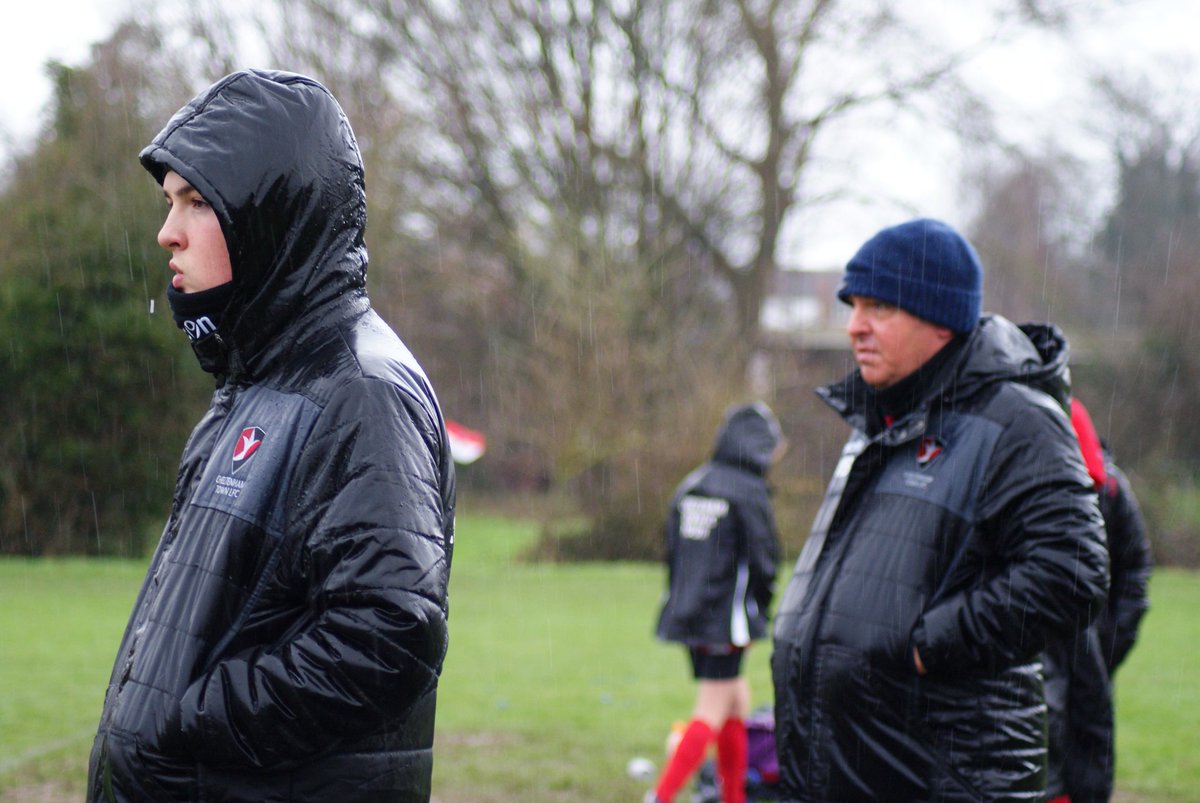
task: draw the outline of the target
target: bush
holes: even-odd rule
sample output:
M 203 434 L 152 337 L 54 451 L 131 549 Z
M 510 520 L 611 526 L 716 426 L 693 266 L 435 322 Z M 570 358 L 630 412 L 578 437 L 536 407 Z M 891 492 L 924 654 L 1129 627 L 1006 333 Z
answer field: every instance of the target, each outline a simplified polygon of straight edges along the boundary
M 1130 477 L 1143 514 L 1156 565 L 1200 567 L 1200 484 L 1195 473 L 1188 467 L 1175 464 L 1165 464 L 1151 475 Z

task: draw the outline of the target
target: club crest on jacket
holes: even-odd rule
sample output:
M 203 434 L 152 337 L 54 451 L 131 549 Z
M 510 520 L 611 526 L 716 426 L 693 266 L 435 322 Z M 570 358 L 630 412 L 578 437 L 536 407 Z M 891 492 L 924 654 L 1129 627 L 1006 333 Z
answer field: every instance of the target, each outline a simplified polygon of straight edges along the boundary
M 236 442 L 232 457 L 233 471 L 237 471 L 245 465 L 256 452 L 266 436 L 265 430 L 255 426 L 250 426 L 243 429 Z
M 918 464 L 923 467 L 927 465 L 940 455 L 943 450 L 943 444 L 937 439 L 931 436 L 924 436 L 918 446 L 916 459 Z

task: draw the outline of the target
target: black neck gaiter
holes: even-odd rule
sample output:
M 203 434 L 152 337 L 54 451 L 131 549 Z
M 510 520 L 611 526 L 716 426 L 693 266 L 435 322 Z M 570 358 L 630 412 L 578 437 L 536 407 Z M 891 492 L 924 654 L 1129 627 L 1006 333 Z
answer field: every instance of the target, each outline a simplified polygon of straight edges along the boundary
M 958 357 L 967 341 L 967 336 L 957 335 L 914 372 L 888 388 L 871 391 L 867 405 L 869 431 L 874 432 L 887 428 L 914 410 L 931 392 L 933 384 L 939 380 L 944 369 Z
M 231 281 L 209 289 L 192 293 L 184 293 L 168 285 L 167 296 L 176 325 L 185 332 L 192 344 L 216 333 L 221 323 L 221 317 L 231 297 L 233 286 Z

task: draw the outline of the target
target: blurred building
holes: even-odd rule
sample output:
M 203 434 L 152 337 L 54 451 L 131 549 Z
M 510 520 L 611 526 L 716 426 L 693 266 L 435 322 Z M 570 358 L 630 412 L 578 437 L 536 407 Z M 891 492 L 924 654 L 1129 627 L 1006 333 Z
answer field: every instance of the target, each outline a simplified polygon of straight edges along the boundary
M 770 349 L 845 350 L 849 347 L 845 331 L 849 309 L 835 297 L 844 271 L 839 268 L 832 270 L 780 270 L 775 272 L 771 286 L 762 308 L 761 321 L 763 339 Z

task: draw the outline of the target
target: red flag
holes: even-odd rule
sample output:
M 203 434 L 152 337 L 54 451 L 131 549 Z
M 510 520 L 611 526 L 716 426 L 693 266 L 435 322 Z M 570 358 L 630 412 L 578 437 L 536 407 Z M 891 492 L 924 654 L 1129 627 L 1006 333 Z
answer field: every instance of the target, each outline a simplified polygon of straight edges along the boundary
M 447 419 L 445 423 L 450 445 L 451 454 L 454 461 L 463 465 L 472 463 L 481 457 L 486 451 L 486 438 L 483 433 L 468 428 L 454 421 Z

